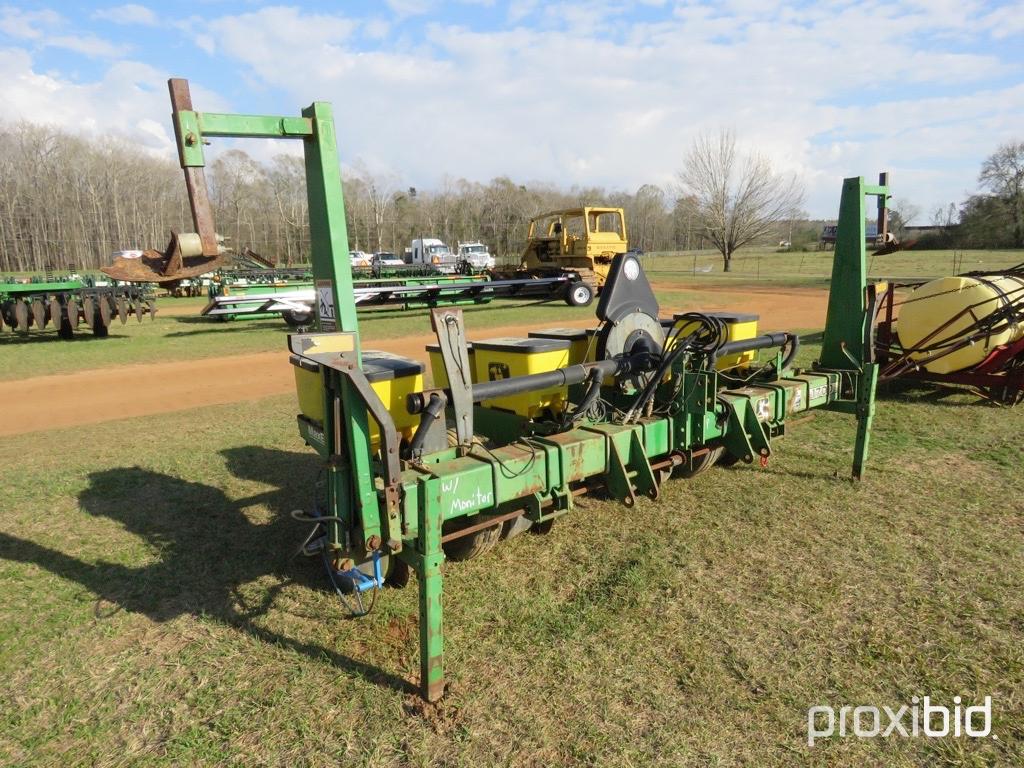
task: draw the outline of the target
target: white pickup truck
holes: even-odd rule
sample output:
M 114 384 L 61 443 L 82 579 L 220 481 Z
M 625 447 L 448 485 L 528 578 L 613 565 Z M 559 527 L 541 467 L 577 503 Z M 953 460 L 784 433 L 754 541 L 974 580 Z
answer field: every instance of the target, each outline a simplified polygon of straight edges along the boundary
M 448 246 L 440 240 L 435 238 L 412 239 L 411 246 L 410 263 L 413 264 L 433 267 L 446 274 L 452 274 L 458 271 L 458 257 L 452 253 Z
M 495 257 L 489 253 L 487 246 L 479 242 L 470 242 L 464 243 L 460 242 L 458 245 L 457 257 L 460 264 L 464 263 L 468 265 L 474 273 L 494 269 L 495 265 Z

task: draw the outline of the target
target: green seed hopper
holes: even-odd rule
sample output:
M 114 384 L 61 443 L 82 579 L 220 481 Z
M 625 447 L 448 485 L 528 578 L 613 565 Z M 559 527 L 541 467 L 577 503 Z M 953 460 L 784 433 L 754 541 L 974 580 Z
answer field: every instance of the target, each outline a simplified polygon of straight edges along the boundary
M 768 462 L 790 418 L 814 409 L 847 413 L 858 421 L 852 476 L 863 476 L 878 378 L 871 337 L 876 295 L 865 279 L 864 221 L 866 196 L 876 196 L 883 211 L 889 188 L 852 177 L 844 182 L 827 323 L 820 360 L 805 370 L 791 366 L 798 342 L 795 334 L 758 332 L 751 316 L 691 312 L 664 319 L 639 261 L 631 253 L 616 256 L 598 306 L 592 334 L 559 330 L 530 339 L 469 340 L 459 308 L 432 310 L 434 379 L 445 387 L 426 388 L 424 364 L 364 349 L 360 338 L 349 258 L 339 160 L 331 105 L 317 101 L 294 118 L 193 112 L 186 81 L 170 81 L 181 163 L 192 186 L 201 175 L 205 140 L 220 136 L 294 139 L 304 144 L 318 332 L 291 335 L 288 340 L 300 399 L 299 432 L 324 463 L 325 496 L 313 509 L 292 514 L 313 527 L 301 550 L 323 560 L 330 582 L 355 615 L 369 612 L 386 584 L 402 586 L 415 571 L 419 590 L 420 691 L 427 700 L 438 700 L 444 689 L 442 563 L 482 554 L 501 539 L 530 528 L 542 532 L 573 509 L 575 497 L 594 490 L 632 506 L 643 496 L 655 499 L 671 474 L 689 476 L 722 462 Z M 194 220 L 211 229 L 199 237 L 212 236 L 212 216 L 194 210 Z

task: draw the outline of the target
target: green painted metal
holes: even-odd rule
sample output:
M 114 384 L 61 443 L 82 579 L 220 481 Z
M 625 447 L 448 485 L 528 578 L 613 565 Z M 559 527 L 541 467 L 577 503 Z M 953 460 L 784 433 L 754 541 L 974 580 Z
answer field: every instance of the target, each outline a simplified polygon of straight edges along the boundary
M 329 103 L 317 102 L 302 111 L 303 117 L 311 120 L 312 134 L 304 143 L 311 242 L 311 259 L 317 295 L 317 327 L 322 331 L 336 330 L 355 333 L 356 343 L 354 358 L 357 364 L 361 362 L 357 319 L 353 293 L 342 183 L 332 111 Z M 373 474 L 367 413 L 349 381 L 326 374 L 324 391 L 327 434 L 334 436 L 334 451 L 347 454 L 347 462 L 333 461 L 328 462 L 328 501 L 330 509 L 345 509 L 350 517 L 354 509 L 361 513 L 363 543 L 382 536 L 381 517 Z M 330 526 L 332 547 L 342 547 L 341 525 L 334 521 Z
M 842 372 L 840 397 L 825 408 L 855 415 L 858 422 L 857 437 L 854 450 L 853 477 L 858 480 L 862 478 L 866 465 L 875 408 L 878 368 L 873 361 L 873 318 L 869 317 L 865 226 L 866 216 L 865 197 L 876 197 L 880 219 L 884 214 L 890 195 L 886 174 L 882 173 L 878 185 L 868 185 L 862 176 L 845 179 L 842 190 L 827 317 L 821 355 L 816 369 Z
M 838 370 L 851 368 L 851 360 L 860 361 L 865 359 L 865 348 L 867 316 L 867 275 L 865 237 L 865 196 L 877 196 L 884 202 L 888 200 L 889 190 L 887 186 L 865 184 L 863 176 L 844 179 L 842 190 L 825 331 L 820 362 L 823 368 Z
M 31 282 L 27 283 L 17 282 L 0 282 L 0 297 L 9 296 L 44 294 L 50 294 L 63 291 L 74 291 L 84 287 L 84 283 L 79 280 L 65 280 L 49 282 Z
M 520 509 L 530 521 L 546 521 L 573 509 L 572 496 L 584 486 L 603 483 L 612 496 L 632 504 L 644 495 L 655 498 L 667 467 L 679 462 L 693 467 L 694 452 L 723 449 L 743 461 L 768 458 L 789 417 L 816 407 L 853 413 L 859 420 L 853 475 L 861 475 L 867 455 L 877 370 L 868 359 L 863 211 L 865 194 L 888 195 L 888 188 L 865 185 L 861 178 L 844 182 L 825 345 L 820 363 L 812 371 L 765 369 L 738 387 L 714 369 L 714 360 L 680 357 L 673 369 L 682 386 L 663 385 L 661 397 L 672 401 L 652 414 L 627 424 L 615 423 L 613 409 L 596 423 L 585 420 L 568 427 L 555 420 L 533 422 L 478 405 L 474 410 L 476 433 L 489 437 L 492 445 L 467 448 L 460 456 L 451 448 L 398 464 L 370 454 L 367 406 L 342 366 L 350 363 L 328 356 L 308 360 L 323 378 L 324 423 L 299 416 L 299 433 L 323 458 L 328 476 L 329 541 L 334 555 L 364 565 L 375 552 L 395 555 L 418 573 L 420 620 L 420 691 L 427 700 L 439 699 L 444 689 L 442 530 L 446 521 L 485 526 L 491 520 Z M 316 102 L 296 118 L 179 114 L 181 143 L 194 131 L 201 148 L 203 135 L 237 135 L 303 139 L 319 331 L 340 331 L 355 334 L 355 351 L 346 355 L 359 363 L 358 324 L 347 242 L 342 184 L 331 108 Z M 191 147 L 179 147 L 183 160 L 201 158 Z M 622 396 L 609 387 L 601 396 L 614 404 Z M 395 430 L 389 418 L 382 418 L 381 431 Z
M 212 137 L 282 138 L 305 137 L 314 135 L 313 121 L 307 116 L 299 117 L 285 117 L 254 115 L 244 115 L 213 113 L 203 113 L 198 116 L 198 129 L 202 135 Z

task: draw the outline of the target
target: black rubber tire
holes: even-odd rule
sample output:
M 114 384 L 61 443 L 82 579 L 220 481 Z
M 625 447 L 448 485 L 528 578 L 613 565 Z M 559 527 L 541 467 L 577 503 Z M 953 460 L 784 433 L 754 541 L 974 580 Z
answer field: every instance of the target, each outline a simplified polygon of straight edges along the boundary
M 594 288 L 581 280 L 577 280 L 570 283 L 566 290 L 565 301 L 568 306 L 581 307 L 589 306 L 592 302 L 594 298 Z
M 109 328 L 104 322 L 99 310 L 97 308 L 94 312 L 92 324 L 92 329 L 94 337 L 101 338 L 107 338 L 109 334 Z
M 66 316 L 62 316 L 60 320 L 58 335 L 62 340 L 70 340 L 74 338 L 74 330 L 72 327 L 70 322 Z
M 538 535 L 547 535 L 552 529 L 554 522 L 553 517 L 535 524 L 529 529 L 531 534 Z
M 389 571 L 385 579 L 385 584 L 390 587 L 400 589 L 406 587 L 410 578 L 410 569 L 407 563 L 395 555 L 391 555 L 389 566 Z
M 724 452 L 717 462 L 719 466 L 726 467 L 733 466 L 741 461 L 741 459 L 727 452 Z
M 719 462 L 724 451 L 723 447 L 719 446 L 710 449 L 707 453 L 701 455 L 696 461 L 692 470 L 684 467 L 680 467 L 679 474 L 681 477 L 689 479 L 701 474 L 709 469 Z
M 455 561 L 464 561 L 478 557 L 490 551 L 500 540 L 503 529 L 503 523 L 495 523 L 493 526 L 443 544 L 442 548 L 447 559 Z M 442 528 L 442 534 L 445 535 L 478 522 L 475 518 L 463 518 L 445 522 Z
M 312 324 L 314 317 L 311 310 L 304 313 L 292 310 L 287 310 L 282 313 L 282 317 L 288 326 L 294 328 L 307 327 Z

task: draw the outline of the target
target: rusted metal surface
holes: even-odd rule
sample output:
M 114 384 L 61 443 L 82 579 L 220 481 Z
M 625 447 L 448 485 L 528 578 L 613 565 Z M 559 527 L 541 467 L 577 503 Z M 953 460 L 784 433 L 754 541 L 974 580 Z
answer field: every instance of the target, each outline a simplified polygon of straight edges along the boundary
M 444 535 L 441 538 L 442 544 L 447 543 L 495 526 L 499 525 L 504 522 L 523 515 L 523 510 L 517 508 L 517 510 L 499 515 L 494 516 L 488 515 L 480 515 L 486 518 L 480 522 L 452 532 Z
M 201 238 L 203 257 L 217 257 L 218 251 L 212 209 L 205 179 L 204 169 L 200 167 L 185 167 L 183 157 L 181 157 L 195 230 Z M 193 107 L 188 82 L 183 79 L 169 79 L 168 85 L 174 116 L 173 120 L 178 146 L 202 141 L 201 136 L 184 137 L 180 136 L 180 126 L 176 115 L 182 111 L 193 111 Z
M 382 446 L 381 450 L 384 478 L 384 496 L 388 519 L 396 522 L 400 515 L 401 493 L 401 474 L 399 450 L 400 439 L 391 414 L 374 391 L 360 368 L 353 362 L 344 359 L 340 359 L 331 365 L 346 377 L 353 387 L 371 415 L 378 423 Z
M 101 268 L 102 272 L 115 279 L 127 282 L 143 282 L 168 283 L 187 278 L 195 277 L 219 268 L 227 258 L 222 255 L 211 257 L 204 255 L 188 257 L 182 257 L 178 248 L 176 233 L 172 233 L 171 241 L 166 252 L 161 252 L 154 249 L 145 250 L 140 258 L 117 258 L 109 265 Z

